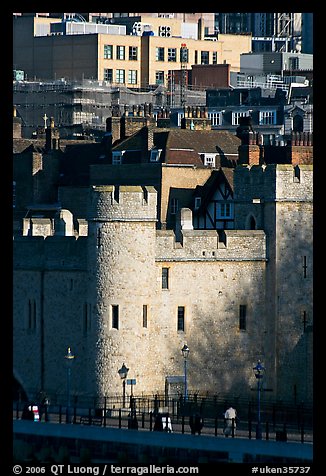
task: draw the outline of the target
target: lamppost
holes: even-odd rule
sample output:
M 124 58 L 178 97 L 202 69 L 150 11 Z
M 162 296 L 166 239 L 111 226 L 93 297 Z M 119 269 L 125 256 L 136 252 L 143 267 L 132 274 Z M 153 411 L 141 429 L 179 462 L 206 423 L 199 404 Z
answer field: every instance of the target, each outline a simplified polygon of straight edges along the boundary
M 73 360 L 75 357 L 71 351 L 71 347 L 68 347 L 67 353 L 65 357 L 67 364 L 67 404 L 66 419 L 66 423 L 71 423 L 70 418 L 70 394 L 71 368 L 71 364 Z
M 260 412 L 260 406 L 261 386 L 261 382 L 264 375 L 265 369 L 265 368 L 261 363 L 259 359 L 257 364 L 253 369 L 254 373 L 257 380 L 257 391 L 258 389 L 257 398 L 257 403 L 258 407 L 257 420 L 256 435 L 256 439 L 262 439 L 261 417 Z
M 190 350 L 188 346 L 185 343 L 181 351 L 184 358 L 184 397 L 186 401 L 188 397 L 187 382 L 187 361 L 189 354 Z
M 126 383 L 126 378 L 129 370 L 130 369 L 126 367 L 124 363 L 123 363 L 122 367 L 118 370 L 119 375 L 122 380 L 123 390 L 123 409 L 125 406 L 125 393 L 126 393 L 125 389 Z

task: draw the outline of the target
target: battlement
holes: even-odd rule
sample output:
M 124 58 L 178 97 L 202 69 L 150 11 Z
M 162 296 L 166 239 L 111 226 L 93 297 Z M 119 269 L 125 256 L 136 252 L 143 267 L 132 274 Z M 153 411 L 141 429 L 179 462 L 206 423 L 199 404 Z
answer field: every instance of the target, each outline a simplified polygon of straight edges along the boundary
M 217 261 L 221 260 L 226 261 L 251 260 L 266 260 L 266 238 L 264 230 L 227 230 L 219 232 L 215 230 L 190 230 L 181 228 L 180 232 L 180 241 L 177 241 L 177 237 L 172 230 L 156 230 L 156 261 Z
M 86 270 L 87 262 L 86 263 L 87 255 L 87 237 L 79 237 L 78 239 L 72 236 L 62 236 L 49 236 L 45 238 L 41 236 L 20 236 L 14 237 L 13 246 L 14 251 L 13 256 L 15 269 L 31 269 L 36 270 L 47 269 Z
M 289 201 L 312 201 L 313 197 L 313 166 L 301 164 L 300 165 L 284 164 L 270 164 L 268 165 L 243 165 L 236 167 L 234 174 L 234 197 L 235 201 L 245 201 L 257 199 L 268 201 L 272 200 Z
M 91 193 L 90 202 L 87 219 L 91 221 L 157 221 L 156 215 L 157 199 L 157 193 L 153 186 L 127 186 L 102 185 L 98 186 L 92 186 Z

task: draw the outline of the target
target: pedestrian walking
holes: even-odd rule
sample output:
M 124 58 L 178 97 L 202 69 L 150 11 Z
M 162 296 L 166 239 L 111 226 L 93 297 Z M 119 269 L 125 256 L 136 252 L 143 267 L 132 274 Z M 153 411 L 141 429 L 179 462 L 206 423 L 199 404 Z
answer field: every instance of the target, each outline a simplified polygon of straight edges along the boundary
M 237 415 L 236 409 L 235 409 L 231 406 L 225 411 L 224 416 L 224 428 L 223 432 L 226 438 L 227 437 L 231 435 L 232 435 L 232 430 L 235 434 L 236 425 Z

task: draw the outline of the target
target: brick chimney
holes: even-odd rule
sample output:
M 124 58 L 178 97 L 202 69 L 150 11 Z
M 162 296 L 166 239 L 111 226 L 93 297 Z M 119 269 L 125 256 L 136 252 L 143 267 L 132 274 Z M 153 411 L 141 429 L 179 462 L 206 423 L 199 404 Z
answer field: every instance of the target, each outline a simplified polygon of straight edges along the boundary
M 240 119 L 240 123 L 236 131 L 236 136 L 241 139 L 241 144 L 238 149 L 238 164 L 258 165 L 263 162 L 263 153 L 262 136 L 253 130 L 250 116 L 246 116 L 241 118 Z
M 292 163 L 294 165 L 301 165 L 299 164 L 312 165 L 313 163 L 313 133 L 307 132 L 293 132 L 292 134 L 290 143 L 287 146 L 287 152 L 289 163 Z

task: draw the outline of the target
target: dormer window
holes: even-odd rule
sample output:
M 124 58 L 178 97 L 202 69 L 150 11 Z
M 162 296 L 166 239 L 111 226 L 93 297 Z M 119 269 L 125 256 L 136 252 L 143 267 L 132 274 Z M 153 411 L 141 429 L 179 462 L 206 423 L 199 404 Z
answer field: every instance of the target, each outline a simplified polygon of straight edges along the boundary
M 199 209 L 201 205 L 201 197 L 195 197 L 195 204 L 194 206 L 195 210 Z
M 112 154 L 112 164 L 115 165 L 121 165 L 122 163 L 122 159 L 125 152 L 126 151 L 113 151 Z
M 152 149 L 150 155 L 150 162 L 157 162 L 159 161 L 162 150 L 163 149 Z
M 215 154 L 213 154 L 201 153 L 200 156 L 202 160 L 204 165 L 206 166 L 215 167 Z

